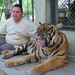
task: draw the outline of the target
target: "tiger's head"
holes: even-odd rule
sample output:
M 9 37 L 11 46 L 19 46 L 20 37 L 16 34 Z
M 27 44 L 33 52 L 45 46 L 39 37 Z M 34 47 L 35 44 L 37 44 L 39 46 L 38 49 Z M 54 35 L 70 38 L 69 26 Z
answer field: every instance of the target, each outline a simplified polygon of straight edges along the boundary
M 37 30 L 37 40 L 38 38 L 41 42 L 41 40 L 45 42 L 45 45 L 43 46 L 50 46 L 54 44 L 55 43 L 56 43 L 58 36 L 58 29 L 62 28 L 62 24 L 53 25 L 51 24 L 43 23 L 43 24 L 39 22 L 40 25 L 39 26 Z

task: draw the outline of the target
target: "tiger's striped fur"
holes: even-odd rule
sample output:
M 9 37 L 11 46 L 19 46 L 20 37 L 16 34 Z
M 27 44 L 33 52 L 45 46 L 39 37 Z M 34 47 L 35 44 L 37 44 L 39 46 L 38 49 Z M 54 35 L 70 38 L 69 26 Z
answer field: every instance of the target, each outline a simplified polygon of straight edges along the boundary
M 45 61 L 43 61 L 45 62 L 33 67 L 32 72 L 36 72 L 34 73 L 39 72 L 37 73 L 42 74 L 48 71 L 62 67 L 66 65 L 67 65 L 67 58 L 66 54 L 68 49 L 68 42 L 66 37 L 63 33 L 58 30 L 61 26 L 59 25 L 61 24 L 57 25 L 52 25 L 44 23 L 44 24 L 39 23 L 42 24 L 38 27 L 37 32 L 37 39 L 41 40 L 39 41 L 44 40 L 45 44 L 43 47 L 37 48 L 35 45 L 35 41 L 33 42 L 28 43 L 23 46 L 18 48 L 14 51 L 10 52 L 9 51 L 3 52 L 3 58 L 8 58 L 16 54 L 22 53 L 25 52 L 26 54 L 26 55 L 19 59 L 15 60 L 11 60 L 6 62 L 6 66 L 11 67 L 20 65 L 25 63 L 26 65 L 26 63 L 37 62 L 41 59 L 45 58 L 49 58 Z M 30 50 L 28 49 L 31 49 L 30 53 L 26 51 Z

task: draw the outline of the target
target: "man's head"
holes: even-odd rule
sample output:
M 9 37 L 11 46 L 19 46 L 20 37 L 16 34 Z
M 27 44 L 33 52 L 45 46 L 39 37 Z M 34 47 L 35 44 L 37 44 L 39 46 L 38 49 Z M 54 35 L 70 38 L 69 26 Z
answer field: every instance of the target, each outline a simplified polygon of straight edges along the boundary
M 12 9 L 12 16 L 15 22 L 19 22 L 21 19 L 23 15 L 23 10 L 21 5 L 17 4 L 15 4 Z

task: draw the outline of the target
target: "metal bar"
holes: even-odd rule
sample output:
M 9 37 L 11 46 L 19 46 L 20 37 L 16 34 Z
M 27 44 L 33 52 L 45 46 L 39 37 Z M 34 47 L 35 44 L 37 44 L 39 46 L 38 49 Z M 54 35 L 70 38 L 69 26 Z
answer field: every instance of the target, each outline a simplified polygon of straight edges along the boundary
M 75 26 L 66 26 L 62 27 L 62 30 L 66 30 L 75 31 Z
M 34 23 L 34 0 L 31 0 L 32 4 L 32 20 Z
M 68 13 L 69 11 L 68 20 L 68 25 L 70 25 L 69 20 L 70 22 L 70 0 L 68 0 L 68 9 L 69 7 Z
M 57 6 L 56 3 L 57 0 L 50 0 L 50 23 L 52 24 L 56 24 L 57 20 L 56 22 L 56 13 L 57 15 L 56 10 L 57 10 L 56 7 Z
M 19 0 L 19 3 L 22 7 L 22 0 Z

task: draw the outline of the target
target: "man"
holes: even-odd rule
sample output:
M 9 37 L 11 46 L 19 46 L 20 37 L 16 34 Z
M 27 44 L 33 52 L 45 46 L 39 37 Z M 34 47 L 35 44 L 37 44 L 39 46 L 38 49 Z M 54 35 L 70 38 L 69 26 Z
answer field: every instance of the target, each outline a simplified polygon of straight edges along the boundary
M 11 15 L 12 17 L 4 22 L 2 26 L 1 24 L 0 33 L 2 34 L 6 34 L 5 38 L 1 37 L 0 38 L 0 52 L 1 54 L 3 50 L 11 50 L 15 49 L 16 46 L 20 46 L 26 43 L 30 40 L 30 36 L 31 37 L 36 33 L 37 27 L 35 24 L 28 20 L 22 17 L 23 15 L 23 11 L 22 7 L 18 4 L 15 4 L 12 9 L 12 14 Z

